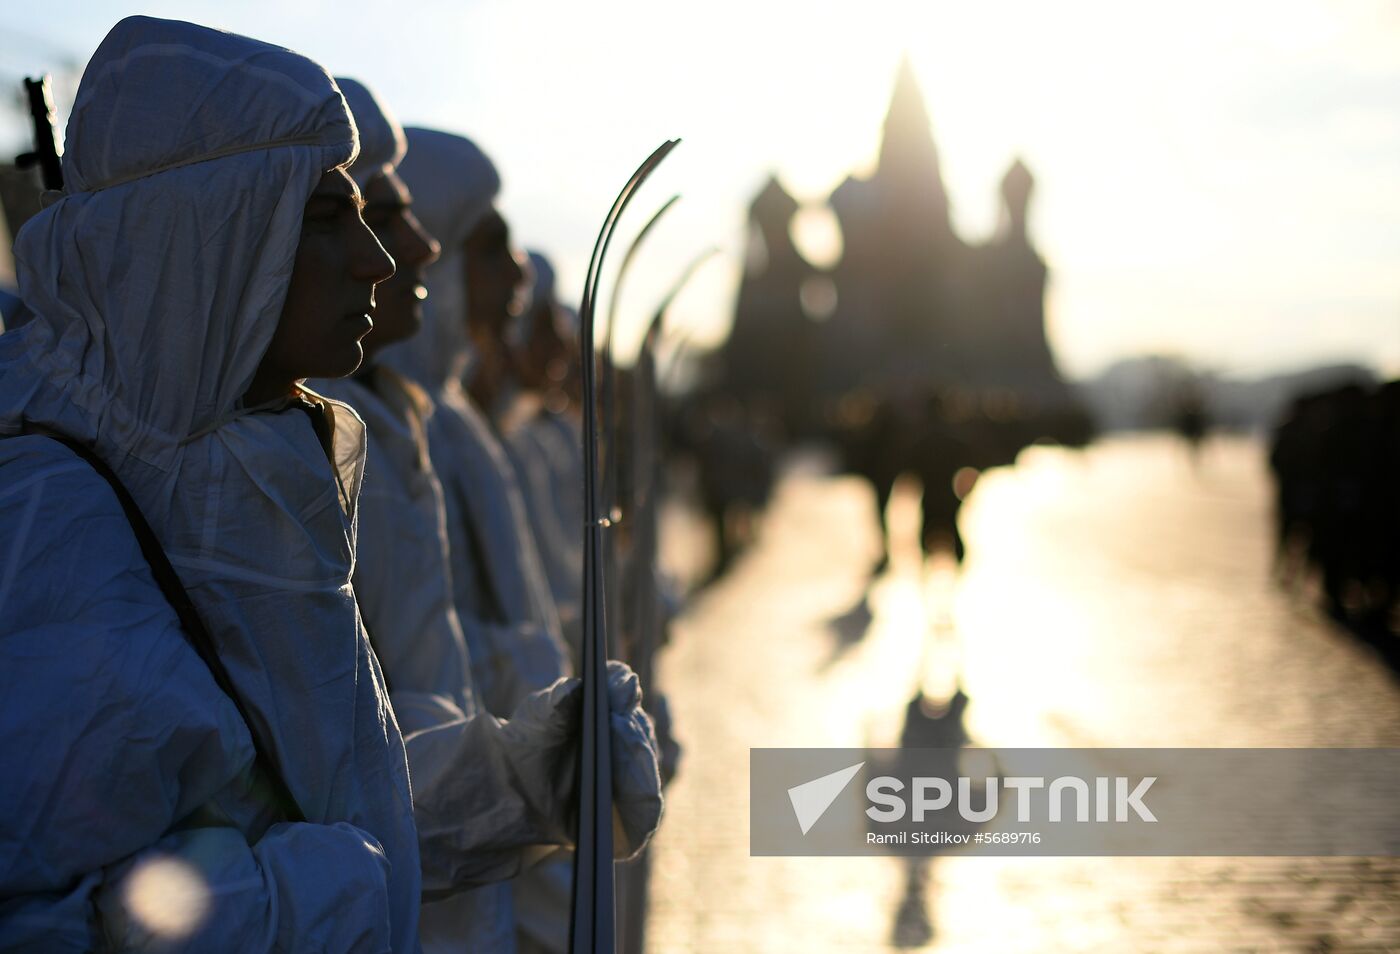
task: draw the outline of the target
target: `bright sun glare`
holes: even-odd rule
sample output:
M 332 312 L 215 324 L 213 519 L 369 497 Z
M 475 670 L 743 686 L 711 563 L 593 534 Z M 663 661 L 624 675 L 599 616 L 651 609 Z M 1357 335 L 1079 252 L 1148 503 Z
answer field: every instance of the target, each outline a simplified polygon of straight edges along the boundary
M 1029 232 L 1051 269 L 1047 306 L 1050 339 L 1062 369 L 1073 376 L 1092 374 L 1121 357 L 1171 352 L 1222 371 L 1258 372 L 1334 359 L 1367 361 L 1390 373 L 1400 369 L 1400 191 L 1394 171 L 1400 152 L 1400 10 L 1389 0 L 1187 0 L 1167 6 L 1104 0 L 901 1 L 821 4 L 791 0 L 716 0 L 702 7 L 623 0 L 571 5 L 540 0 L 437 7 L 424 20 L 360 29 L 380 8 L 366 0 L 345 0 L 341 22 L 270 0 L 232 7 L 156 1 L 150 13 L 210 22 L 288 45 L 375 86 L 406 122 L 462 131 L 481 142 L 503 170 L 503 207 L 522 242 L 553 255 L 563 296 L 576 301 L 596 227 L 626 173 L 661 140 L 680 135 L 685 142 L 651 182 L 619 236 L 622 242 L 672 192 L 685 197 L 650 240 L 627 283 L 618 338 L 624 362 L 671 283 L 702 248 L 718 243 L 726 254 L 700 269 L 669 316 L 697 345 L 716 343 L 728 327 L 743 260 L 745 209 L 771 172 L 805 205 L 794 230 L 798 245 L 816 264 L 829 265 L 842 253 L 839 232 L 821 202 L 847 174 L 871 172 L 898 62 L 907 53 L 927 104 L 955 226 L 968 242 L 984 241 L 999 221 L 997 183 L 1014 158 L 1022 157 L 1036 178 Z M 122 11 L 110 0 L 55 0 L 47 20 L 76 58 L 87 54 Z

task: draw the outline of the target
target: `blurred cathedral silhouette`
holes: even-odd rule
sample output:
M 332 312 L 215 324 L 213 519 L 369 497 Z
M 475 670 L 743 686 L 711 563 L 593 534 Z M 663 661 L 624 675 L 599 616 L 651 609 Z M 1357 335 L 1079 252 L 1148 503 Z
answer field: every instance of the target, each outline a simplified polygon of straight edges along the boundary
M 908 59 L 899 66 L 875 173 L 865 180 L 849 175 L 827 200 L 843 232 L 844 253 L 833 271 L 825 275 L 808 264 L 794 246 L 788 229 L 800 205 L 772 177 L 750 206 L 750 226 L 759 248 L 749 258 L 740 288 L 732 332 L 720 356 L 722 389 L 792 438 L 866 419 L 871 402 L 920 403 L 936 398 L 945 415 L 1016 427 L 1017 439 L 1080 443 L 1087 438 L 1087 417 L 1057 369 L 1044 332 L 1044 298 L 1047 270 L 1025 231 L 1034 180 L 1018 159 L 1002 178 L 1002 221 L 996 234 L 986 245 L 970 245 L 954 232 L 928 113 Z M 813 300 L 827 298 L 833 285 L 836 305 L 826 321 L 812 321 Z
M 1046 267 L 1025 231 L 1034 178 L 1019 159 L 1003 176 L 1001 227 L 986 245 L 967 244 L 953 229 L 930 120 L 908 58 L 899 66 L 876 169 L 869 178 L 848 177 L 827 199 L 844 236 L 842 259 L 828 274 L 811 266 L 795 248 L 789 230 L 800 204 L 772 177 L 750 205 L 750 250 L 739 291 L 732 332 L 711 366 L 710 386 L 697 395 L 700 424 L 686 442 L 698 451 L 703 480 L 716 489 L 707 504 L 720 528 L 722 564 L 728 555 L 723 516 L 735 500 L 754 507 L 766 496 L 751 475 L 744 491 L 722 489 L 740 483 L 731 473 L 761 474 L 758 447 L 776 451 L 794 440 L 821 438 L 839 449 L 844 468 L 870 480 L 881 519 L 896 479 L 907 472 L 922 482 L 925 549 L 947 542 L 959 559 L 963 556 L 957 510 L 982 469 L 1012 463 L 1021 449 L 1040 440 L 1080 446 L 1092 437 L 1089 414 L 1057 370 L 1045 333 Z M 733 432 L 723 455 L 705 454 L 727 430 Z

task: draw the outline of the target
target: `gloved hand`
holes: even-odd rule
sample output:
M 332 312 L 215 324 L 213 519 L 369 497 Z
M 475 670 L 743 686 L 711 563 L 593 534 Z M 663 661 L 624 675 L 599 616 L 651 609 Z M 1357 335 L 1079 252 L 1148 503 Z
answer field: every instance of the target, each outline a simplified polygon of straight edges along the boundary
M 626 664 L 618 661 L 608 661 L 608 683 L 614 812 L 614 855 L 618 861 L 626 860 L 640 853 L 658 826 L 662 811 L 661 780 L 659 772 L 659 746 L 651 719 L 641 706 L 642 691 L 638 677 Z
M 560 843 L 573 843 L 577 824 L 576 811 L 581 727 L 582 681 L 577 677 L 558 680 L 549 687 L 527 696 L 502 726 L 503 750 L 525 797 L 554 830 Z M 608 690 L 615 818 L 614 851 L 620 861 L 641 851 L 659 823 L 662 802 L 656 739 L 650 718 L 641 708 L 641 687 L 635 674 L 623 662 L 608 662 Z
M 531 807 L 537 821 L 553 844 L 572 844 L 576 821 L 573 807 L 578 784 L 578 742 L 582 700 L 581 682 L 577 677 L 559 678 L 547 688 L 528 694 L 516 707 L 509 718 L 500 723 L 501 751 L 515 779 L 514 787 Z

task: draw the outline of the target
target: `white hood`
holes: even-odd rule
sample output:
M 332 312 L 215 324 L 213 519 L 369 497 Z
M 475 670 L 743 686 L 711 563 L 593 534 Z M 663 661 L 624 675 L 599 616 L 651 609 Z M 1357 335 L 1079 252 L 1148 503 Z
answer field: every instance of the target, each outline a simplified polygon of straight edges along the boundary
M 354 119 L 359 135 L 360 152 L 348 171 L 362 190 L 374 175 L 393 171 L 404 158 L 408 146 L 404 131 L 394 115 L 370 89 L 355 79 L 336 76 L 335 81 L 342 93 Z
M 385 349 L 382 361 L 434 394 L 458 387 L 469 357 L 469 342 L 465 325 L 466 293 L 462 247 L 467 237 L 489 212 L 500 187 L 500 178 L 490 159 L 470 140 L 447 132 L 410 127 L 406 131 L 408 150 L 397 171 L 413 195 L 415 217 L 441 245 L 441 257 L 425 271 L 425 283 L 431 292 L 424 306 L 424 326 L 413 338 Z
M 395 951 L 416 948 L 419 870 L 402 742 L 360 624 L 350 580 L 354 553 L 354 504 L 364 453 L 363 425 L 347 407 L 335 406 L 334 471 L 305 413 L 243 410 L 239 405 L 277 325 L 297 248 L 304 205 L 322 174 L 355 158 L 357 134 L 340 92 L 322 68 L 297 54 L 253 40 L 180 22 L 133 16 L 118 23 L 94 54 L 81 83 L 68 129 L 63 198 L 25 224 L 15 246 L 21 293 L 36 317 L 0 339 L 0 434 L 16 432 L 27 418 L 89 443 L 112 466 L 145 513 L 199 609 L 255 722 L 310 821 L 348 821 L 377 837 L 392 864 L 391 915 Z

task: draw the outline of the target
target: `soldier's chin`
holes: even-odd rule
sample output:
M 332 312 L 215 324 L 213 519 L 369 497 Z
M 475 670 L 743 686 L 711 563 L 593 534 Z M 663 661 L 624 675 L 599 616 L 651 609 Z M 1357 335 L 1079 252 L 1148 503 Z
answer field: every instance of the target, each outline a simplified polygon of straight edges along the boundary
M 411 338 L 418 333 L 422 325 L 422 310 L 403 303 L 396 303 L 392 309 L 384 305 L 376 317 L 376 326 L 367 353 L 374 354 L 383 348 Z
M 323 377 L 346 377 L 355 373 L 363 362 L 365 354 L 361 341 L 357 338 L 336 351 L 334 356 L 327 355 L 326 372 L 314 376 Z

